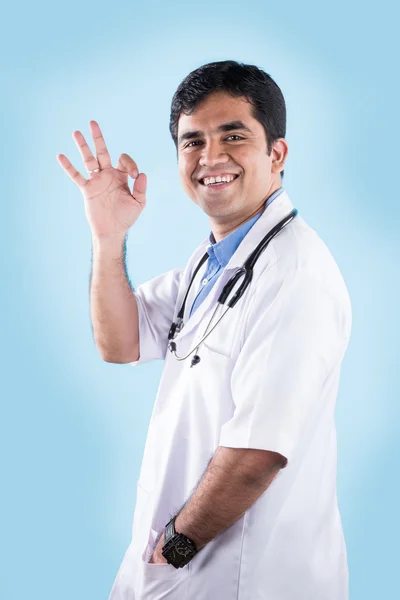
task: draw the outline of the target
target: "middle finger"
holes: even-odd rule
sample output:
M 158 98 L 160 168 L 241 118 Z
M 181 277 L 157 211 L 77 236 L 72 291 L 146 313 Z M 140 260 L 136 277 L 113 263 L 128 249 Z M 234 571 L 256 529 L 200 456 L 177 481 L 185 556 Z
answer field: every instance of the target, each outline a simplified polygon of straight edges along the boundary
M 95 144 L 96 154 L 99 165 L 101 169 L 111 166 L 111 159 L 102 134 L 100 127 L 96 121 L 92 120 L 90 122 L 90 128 L 93 139 Z
M 92 170 L 99 168 L 98 160 L 93 156 L 92 152 L 85 139 L 83 135 L 80 131 L 74 131 L 72 135 L 75 142 L 81 155 L 84 164 L 87 171 Z

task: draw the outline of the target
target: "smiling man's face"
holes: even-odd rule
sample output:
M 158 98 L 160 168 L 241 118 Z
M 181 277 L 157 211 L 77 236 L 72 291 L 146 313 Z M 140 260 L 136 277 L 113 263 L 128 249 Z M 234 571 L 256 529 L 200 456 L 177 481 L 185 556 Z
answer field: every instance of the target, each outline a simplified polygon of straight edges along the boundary
M 251 114 L 251 106 L 244 98 L 234 98 L 224 92 L 215 92 L 206 98 L 191 115 L 181 114 L 178 123 L 178 165 L 181 182 L 185 192 L 209 217 L 214 236 L 217 242 L 263 209 L 266 199 L 281 186 L 281 173 L 288 151 L 288 146 L 283 137 L 275 141 L 270 156 L 268 156 L 266 135 L 263 126 Z M 211 183 L 207 177 L 216 177 L 225 175 L 235 180 L 225 183 Z

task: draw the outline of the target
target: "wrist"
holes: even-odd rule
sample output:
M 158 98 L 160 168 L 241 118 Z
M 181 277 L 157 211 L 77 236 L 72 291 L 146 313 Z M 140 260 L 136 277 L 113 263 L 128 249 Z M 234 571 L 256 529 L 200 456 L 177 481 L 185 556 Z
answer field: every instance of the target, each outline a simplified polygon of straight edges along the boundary
M 191 528 L 184 524 L 184 520 L 179 513 L 174 522 L 176 532 L 184 534 L 188 538 L 193 541 L 196 546 L 197 550 L 200 550 L 205 544 L 203 540 L 199 539 L 195 532 L 191 530 Z
M 195 542 L 183 533 L 176 530 L 174 523 L 175 523 L 177 517 L 173 517 L 167 524 L 165 530 L 165 544 L 163 547 L 162 554 L 166 560 L 176 568 L 181 568 L 187 565 L 192 560 L 199 550 L 196 546 Z
M 120 257 L 123 251 L 124 246 L 126 237 L 128 232 L 110 235 L 100 235 L 92 234 L 92 241 L 93 251 L 97 253 L 101 253 L 111 257 L 118 258 Z

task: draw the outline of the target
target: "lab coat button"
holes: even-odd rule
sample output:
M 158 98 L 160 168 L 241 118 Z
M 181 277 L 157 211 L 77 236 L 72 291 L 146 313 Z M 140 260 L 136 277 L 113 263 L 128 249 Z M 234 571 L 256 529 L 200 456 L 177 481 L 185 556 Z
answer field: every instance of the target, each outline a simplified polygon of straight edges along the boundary
M 208 281 L 206 278 L 202 280 L 202 284 L 205 285 L 206 285 L 206 284 Z

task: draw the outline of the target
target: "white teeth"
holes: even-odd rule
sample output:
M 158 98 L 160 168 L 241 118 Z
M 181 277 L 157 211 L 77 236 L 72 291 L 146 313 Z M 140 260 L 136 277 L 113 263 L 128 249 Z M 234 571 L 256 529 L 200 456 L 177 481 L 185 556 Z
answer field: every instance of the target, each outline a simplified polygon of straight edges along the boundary
M 232 175 L 226 175 L 228 176 L 223 176 L 211 177 L 207 177 L 203 179 L 203 183 L 206 185 L 215 184 L 213 183 L 229 182 L 233 181 L 236 177 Z

